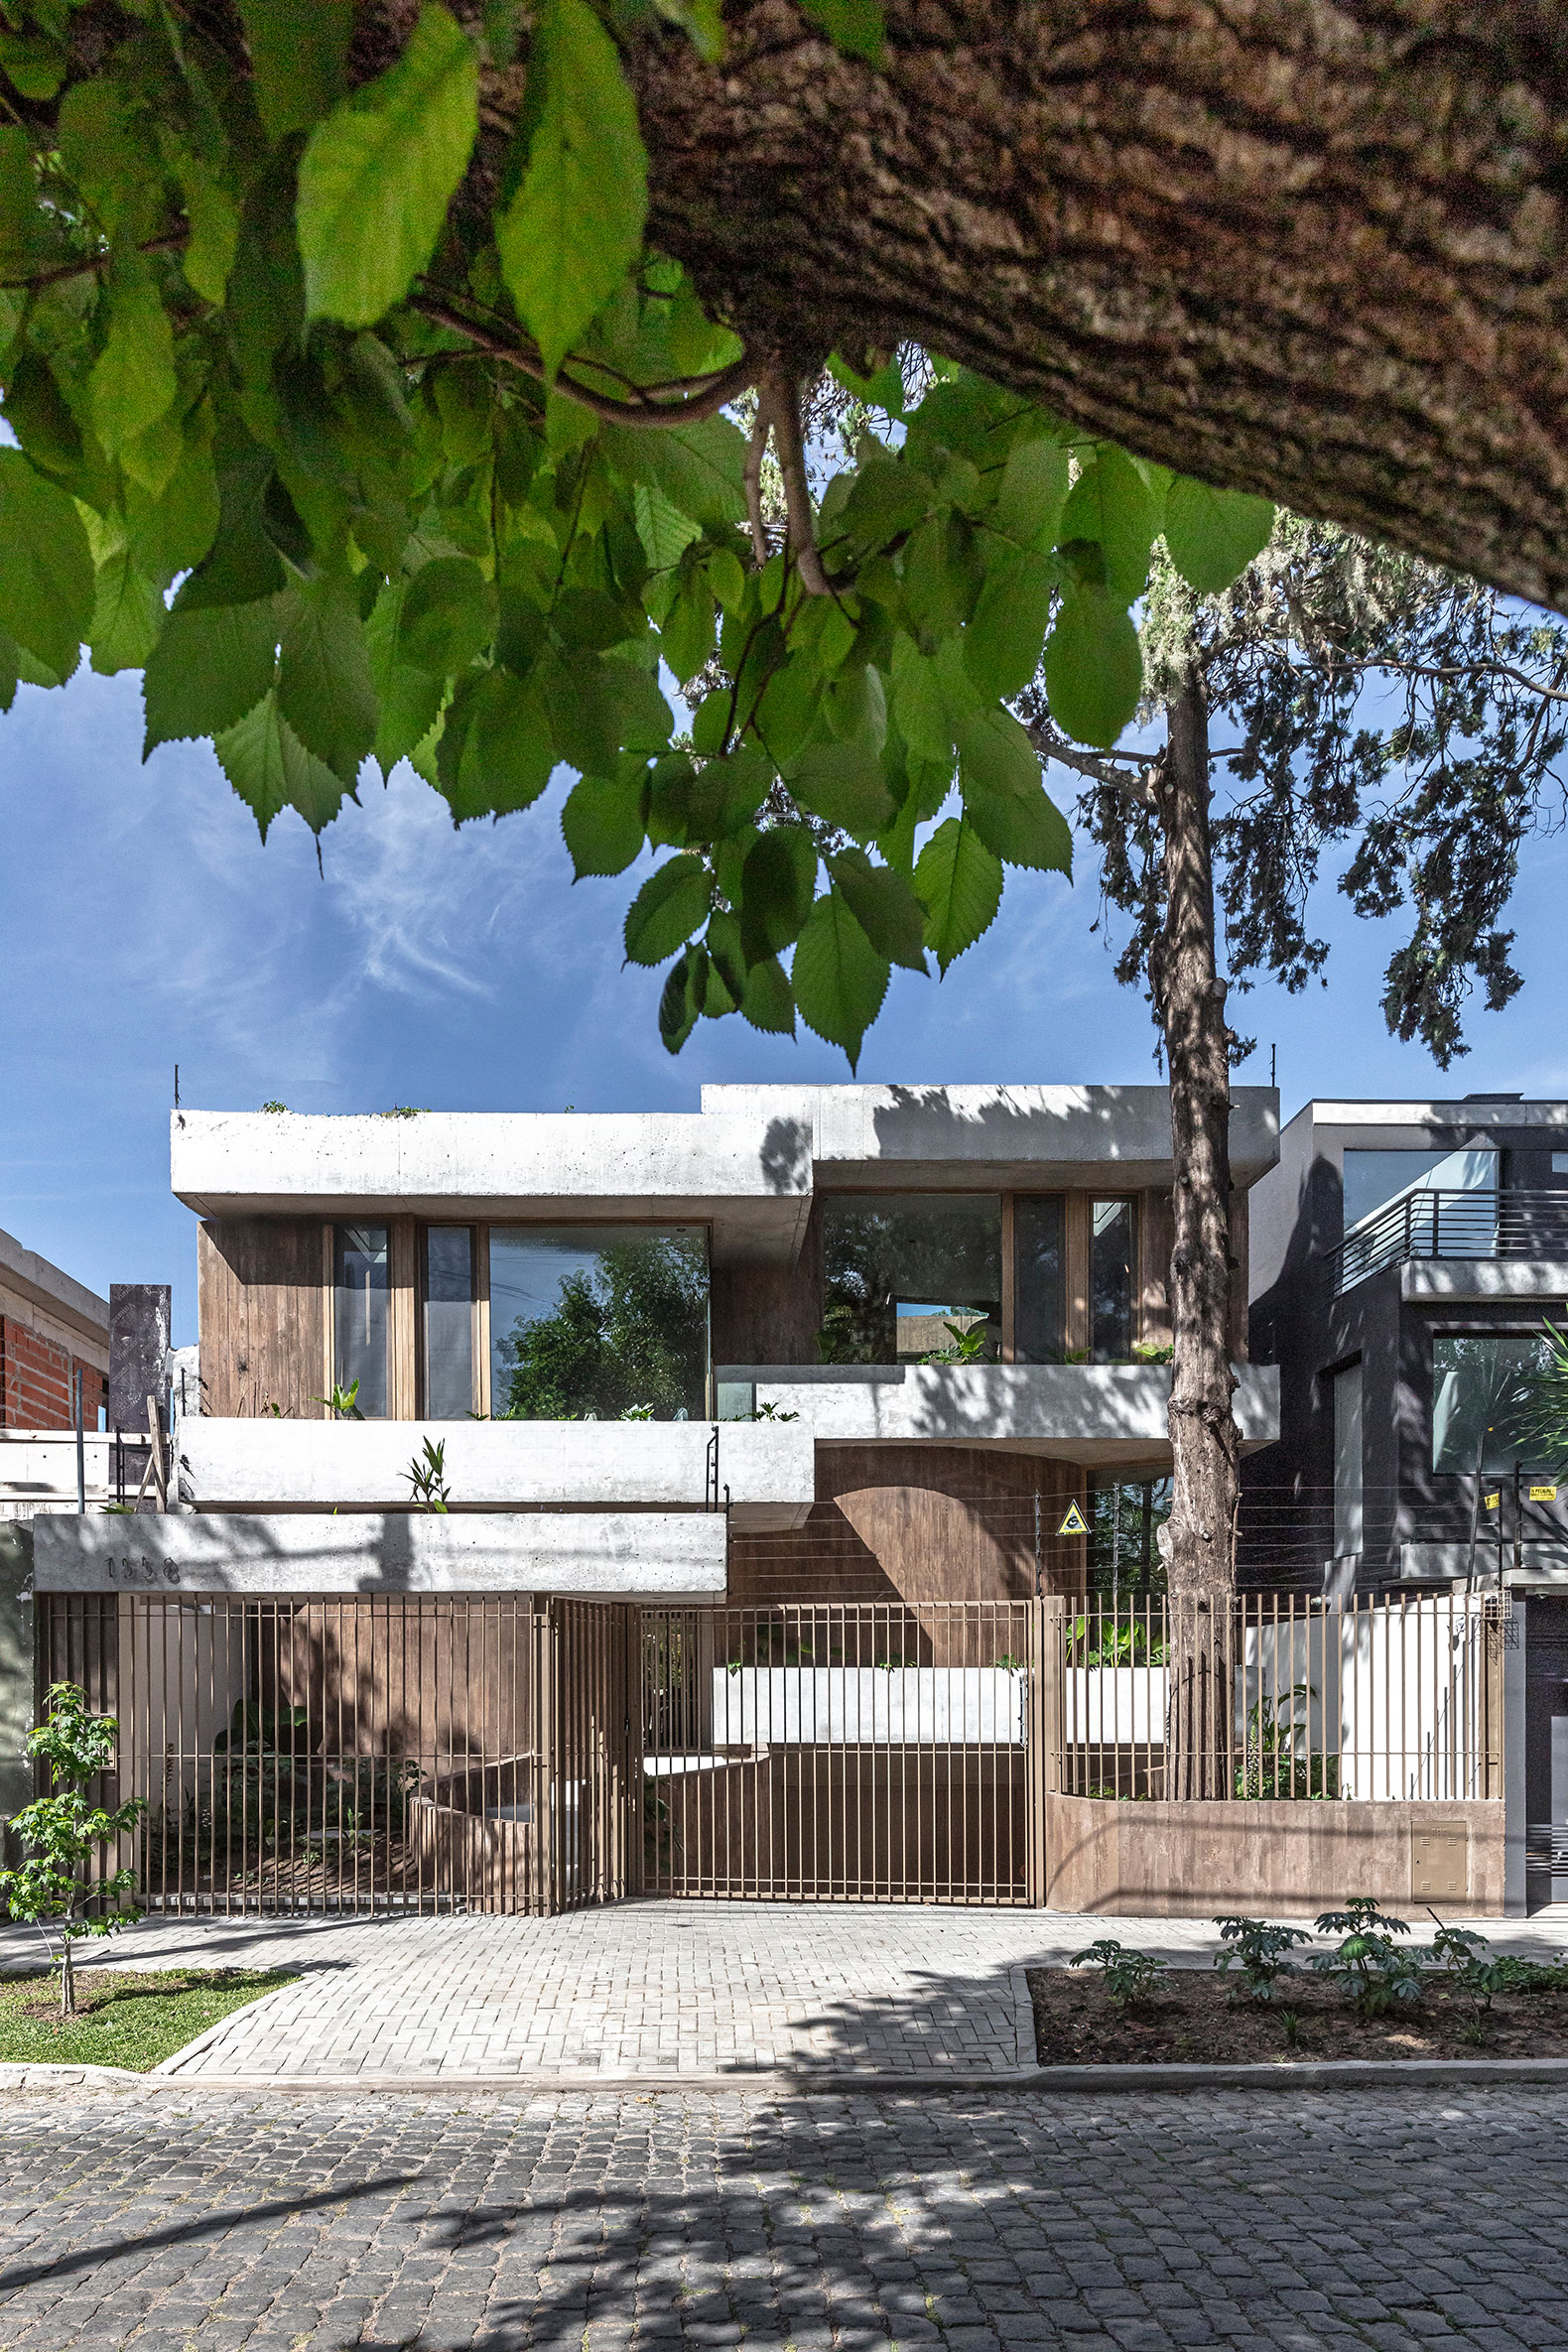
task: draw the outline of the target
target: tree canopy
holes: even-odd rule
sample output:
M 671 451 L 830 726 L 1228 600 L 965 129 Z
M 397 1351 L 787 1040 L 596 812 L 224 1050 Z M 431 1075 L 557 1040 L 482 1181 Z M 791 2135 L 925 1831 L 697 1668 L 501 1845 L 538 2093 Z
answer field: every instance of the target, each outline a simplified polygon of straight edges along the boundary
M 286 807 L 320 832 L 374 761 L 412 760 L 462 822 L 526 809 L 561 761 L 578 773 L 563 825 L 578 875 L 622 873 L 647 843 L 666 853 L 630 903 L 627 957 L 666 970 L 659 1023 L 673 1050 L 699 1019 L 738 1009 L 760 1029 L 791 1031 L 798 1016 L 854 1058 L 896 965 L 944 971 L 995 918 L 1005 866 L 1066 869 L 1071 837 L 1007 699 L 1043 670 L 1061 726 L 1086 742 L 1112 742 L 1142 687 L 1133 606 L 1159 536 L 1196 589 L 1223 586 L 1268 536 L 1272 508 L 1130 456 L 948 357 L 840 355 L 831 364 L 857 404 L 858 441 L 814 507 L 805 482 L 800 356 L 752 348 L 648 238 L 647 161 L 622 56 L 672 42 L 692 74 L 729 38 L 712 6 L 603 19 L 583 0 L 465 12 L 267 4 L 110 9 L 42 0 L 0 35 L 10 119 L 0 131 L 0 385 L 17 448 L 0 456 L 0 688 L 68 678 L 84 640 L 97 670 L 143 670 L 147 747 L 204 736 L 264 832 Z M 883 42 L 873 16 L 825 2 L 813 12 L 861 60 Z M 659 683 L 702 680 L 687 740 Z M 760 473 L 770 448 L 785 511 L 770 529 Z M 750 435 L 727 413 L 749 395 Z

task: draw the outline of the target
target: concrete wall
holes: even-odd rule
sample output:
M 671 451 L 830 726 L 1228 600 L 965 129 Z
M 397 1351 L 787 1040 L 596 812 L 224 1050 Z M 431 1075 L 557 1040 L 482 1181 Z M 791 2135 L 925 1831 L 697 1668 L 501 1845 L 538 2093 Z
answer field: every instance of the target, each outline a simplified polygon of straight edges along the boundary
M 1372 1895 L 1397 1915 L 1419 1914 L 1428 1902 L 1442 1915 L 1503 1915 L 1505 1811 L 1502 1799 L 1455 1803 L 1106 1800 L 1051 1794 L 1044 1798 L 1048 1903 L 1052 1908 L 1112 1915 L 1212 1916 L 1233 1913 L 1310 1917 L 1354 1895 Z
M 453 1510 L 594 1505 L 614 1509 L 704 1510 L 707 1501 L 712 1425 L 705 1422 L 327 1422 L 200 1417 L 181 1423 L 178 1459 L 181 1501 L 202 1511 L 280 1508 L 407 1509 L 413 1497 L 407 1469 L 429 1440 L 443 1445 Z M 719 1489 L 728 1486 L 736 1523 L 752 1529 L 793 1527 L 804 1519 L 816 1496 L 812 1433 L 804 1423 L 738 1423 L 721 1425 L 719 1449 Z
M 33 1523 L 37 1591 L 247 1592 L 315 1595 L 391 1592 L 539 1592 L 671 1601 L 723 1596 L 726 1527 L 721 1513 L 687 1513 L 455 1514 L 175 1514 L 133 1519 L 113 1516 L 41 1518 Z
M 717 1381 L 754 1391 L 756 1402 L 799 1413 L 801 1422 L 820 1442 L 900 1443 L 921 1439 L 945 1443 L 1006 1444 L 1052 1458 L 1091 1464 L 1168 1462 L 1169 1367 L 1139 1365 L 983 1366 L 819 1367 L 722 1366 L 716 1369 Z M 1240 1365 L 1236 1408 L 1244 1446 L 1264 1445 L 1278 1435 L 1278 1372 L 1270 1366 Z

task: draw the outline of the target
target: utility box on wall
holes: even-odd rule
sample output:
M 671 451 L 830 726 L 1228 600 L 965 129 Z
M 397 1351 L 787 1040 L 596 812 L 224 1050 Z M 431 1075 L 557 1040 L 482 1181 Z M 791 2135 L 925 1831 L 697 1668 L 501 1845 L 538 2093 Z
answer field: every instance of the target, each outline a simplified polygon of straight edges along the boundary
M 1468 1824 L 1458 1823 L 1412 1827 L 1410 1834 L 1410 1892 L 1413 1899 L 1459 1901 L 1466 1899 L 1470 1893 L 1470 1840 Z

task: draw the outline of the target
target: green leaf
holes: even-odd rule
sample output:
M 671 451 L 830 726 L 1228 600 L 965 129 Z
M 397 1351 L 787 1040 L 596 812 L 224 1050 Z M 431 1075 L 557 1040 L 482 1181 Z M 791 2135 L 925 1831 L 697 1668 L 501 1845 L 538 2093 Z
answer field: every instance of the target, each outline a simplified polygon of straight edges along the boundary
M 103 675 L 142 668 L 156 644 L 165 618 L 163 599 L 154 584 L 139 571 L 129 548 L 123 547 L 106 557 L 97 570 L 94 607 L 89 635 L 92 670 Z
M 210 414 L 203 406 L 188 418 L 179 463 L 157 497 L 135 482 L 127 482 L 124 501 L 130 547 L 141 569 L 162 588 L 178 575 L 200 563 L 213 545 L 220 519 L 220 500 L 212 455 Z
M 439 0 L 427 0 L 403 56 L 383 73 L 342 101 L 313 132 L 300 166 L 297 215 L 309 318 L 332 318 L 353 326 L 370 326 L 401 300 L 416 274 L 429 263 L 446 220 L 448 205 L 466 169 L 477 128 L 478 64 L 472 44 Z
M 820 738 L 810 742 L 790 763 L 785 777 L 796 804 L 862 841 L 873 839 L 891 819 L 895 810 L 871 738 L 862 735 L 847 742 Z
M 557 761 L 546 706 L 537 684 L 497 668 L 467 683 L 450 713 L 438 754 L 440 784 L 457 821 L 509 813 L 528 807 L 543 793 Z
M 552 378 L 576 339 L 621 283 L 641 244 L 647 208 L 647 164 L 634 103 L 614 45 L 588 0 L 546 0 L 530 45 L 528 71 L 532 131 L 527 168 L 515 197 L 494 228 L 503 274 L 519 315 L 538 343 L 547 373 Z
M 882 65 L 885 48 L 885 19 L 880 0 L 800 0 L 801 12 L 818 25 L 843 54 L 862 58 L 874 66 Z
M 1199 592 L 1216 593 L 1229 587 L 1266 546 L 1273 531 L 1275 508 L 1267 498 L 1218 488 L 1178 475 L 1167 492 L 1164 528 L 1165 543 L 1177 572 Z
M 181 261 L 187 281 L 202 299 L 215 307 L 222 307 L 237 248 L 239 221 L 237 204 L 227 191 L 193 159 L 180 173 L 191 230 Z
M 1048 550 L 1056 536 L 1068 491 L 1068 452 L 1062 444 L 1041 434 L 1019 444 L 1008 457 L 993 509 L 985 519 L 991 529 L 1033 552 Z
M 256 103 L 269 139 L 276 143 L 293 132 L 307 130 L 328 111 L 341 94 L 353 16 L 352 0 L 236 0 L 249 51 Z
M 650 566 L 658 573 L 677 565 L 686 546 L 701 538 L 703 529 L 694 519 L 680 510 L 658 487 L 639 482 L 634 487 L 634 512 L 638 537 Z
M 715 599 L 708 586 L 698 577 L 684 581 L 666 616 L 660 632 L 660 651 L 676 679 L 684 685 L 696 675 L 713 651 L 715 632 Z
M 169 412 L 178 392 L 173 329 L 153 283 L 140 273 L 117 282 L 111 294 L 109 334 L 88 378 L 93 429 L 107 456 L 117 457 Z
M 845 1050 L 852 1071 L 856 1067 L 863 1036 L 884 1002 L 890 975 L 889 962 L 873 948 L 838 887 L 815 902 L 797 943 L 792 968 L 793 995 L 802 1018 L 820 1036 Z
M 690 855 L 678 855 L 665 861 L 644 883 L 626 916 L 624 936 L 627 961 L 655 966 L 682 946 L 706 921 L 711 908 L 713 882 L 701 859 Z
M 1010 713 L 996 708 L 962 714 L 959 723 L 960 768 L 965 808 L 983 844 L 1007 862 L 1041 870 L 1071 872 L 1072 841 L 1070 826 L 1044 791 L 1038 757 L 1024 728 Z
M 385 777 L 402 757 L 410 757 L 429 734 L 441 712 L 446 693 L 445 679 L 403 661 L 400 650 L 400 618 L 407 583 L 386 583 L 363 629 L 378 712 L 374 753 Z
M 667 977 L 658 1011 L 658 1024 L 662 1041 L 672 1056 L 679 1053 L 690 1035 L 698 1017 L 698 1009 L 694 1000 L 693 976 L 695 957 L 690 951 L 678 959 Z
M 977 609 L 964 637 L 964 665 L 979 693 L 988 699 L 1011 698 L 1031 682 L 1037 671 L 1050 614 L 1056 568 L 1049 555 L 1018 550 L 1011 552 L 987 572 Z
M 980 839 L 970 817 L 948 819 L 938 827 L 924 846 L 915 869 L 915 891 L 927 911 L 926 944 L 934 950 L 942 973 L 988 929 L 999 908 L 1003 884 L 1002 867 L 997 857 Z
M 0 712 L 10 712 L 20 680 L 19 667 L 19 650 L 12 638 L 0 630 Z
M 641 782 L 585 776 L 568 797 L 562 813 L 562 832 L 575 867 L 575 879 L 621 872 L 634 861 L 645 840 Z
M 38 474 L 19 451 L 0 449 L 0 627 L 59 678 L 67 678 L 76 666 L 81 644 L 90 629 L 95 601 L 95 581 L 88 539 L 73 502 L 64 491 Z
M 376 701 L 359 614 L 343 592 L 326 580 L 303 585 L 292 592 L 285 607 L 277 696 L 280 713 L 305 746 L 331 769 L 345 785 L 353 785 L 361 763 L 374 746 L 377 720 Z
M 762 834 L 745 855 L 741 876 L 740 922 L 742 954 L 748 969 L 796 941 L 813 905 L 818 857 L 816 844 L 804 827 L 781 824 Z
M 908 636 L 900 631 L 894 641 L 892 660 L 892 718 L 910 755 L 915 758 L 952 766 L 953 734 L 937 663 L 922 654 Z
M 439 677 L 461 670 L 492 642 L 495 626 L 495 596 L 477 564 L 467 557 L 438 558 L 421 566 L 409 583 L 402 603 L 399 625 L 399 650 L 403 659 Z
M 218 761 L 236 793 L 252 809 L 264 842 L 272 820 L 283 808 L 293 806 L 317 835 L 336 816 L 346 793 L 342 784 L 325 764 L 306 749 L 280 715 L 276 693 L 270 691 L 259 705 L 213 742 Z
M 22 128 L 8 124 L 0 126 L 0 275 L 23 278 L 32 269 L 48 237 L 48 220 L 40 205 L 32 141 Z
M 146 663 L 143 684 L 146 723 L 143 758 L 162 741 L 220 734 L 245 717 L 274 686 L 278 632 L 271 598 L 236 606 L 187 609 L 177 607 L 166 616 L 161 634 Z
M 1107 589 L 1125 606 L 1141 594 L 1146 585 L 1150 550 L 1159 525 L 1159 508 L 1135 462 L 1118 449 L 1102 443 L 1072 488 L 1058 528 L 1061 543 L 1084 539 L 1097 542 L 1104 552 Z
M 677 756 L 660 761 L 653 770 L 652 809 L 663 838 L 689 846 L 711 844 L 736 837 L 751 823 L 765 799 L 772 780 L 772 766 L 755 747 L 746 747 L 706 761 L 700 770 L 689 760 Z
M 765 1033 L 794 1035 L 796 1025 L 794 1001 L 789 980 L 775 956 L 753 964 L 747 975 L 740 1009 L 743 1017 L 750 1025 Z
M 836 886 L 873 948 L 892 962 L 923 974 L 928 970 L 923 946 L 925 914 L 906 876 L 885 865 L 874 864 L 862 849 L 852 848 L 832 854 L 826 862 Z
M 1121 602 L 1098 587 L 1073 587 L 1064 593 L 1042 663 L 1051 714 L 1066 733 L 1077 741 L 1103 748 L 1111 746 L 1134 716 L 1142 687 L 1142 660 L 1135 627 Z
M 744 471 L 746 441 L 738 428 L 720 415 L 691 424 L 653 431 L 602 424 L 597 443 L 609 462 L 626 478 L 663 496 L 678 513 L 718 532 L 746 518 Z

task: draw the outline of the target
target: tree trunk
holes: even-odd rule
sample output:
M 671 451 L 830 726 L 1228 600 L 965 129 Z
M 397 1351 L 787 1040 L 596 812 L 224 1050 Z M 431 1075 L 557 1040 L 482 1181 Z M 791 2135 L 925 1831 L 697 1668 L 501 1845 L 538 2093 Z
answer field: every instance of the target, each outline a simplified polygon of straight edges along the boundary
M 62 1961 L 62 2018 L 73 2018 L 76 2012 L 74 1975 L 71 1940 L 67 1934 L 63 1940 Z
M 1239 1438 L 1232 1408 L 1229 1121 L 1231 1094 L 1224 981 L 1217 976 L 1211 848 L 1208 714 L 1203 684 L 1195 667 L 1168 711 L 1168 744 L 1157 766 L 1155 789 L 1163 835 L 1166 913 L 1154 980 L 1169 1068 L 1174 1176 L 1174 1239 L 1170 1276 L 1174 1355 L 1169 1415 L 1173 1485 L 1166 1557 L 1171 1645 L 1166 1792 L 1179 1797 L 1230 1794 L 1233 1673 L 1234 1531 L 1239 1489 Z
M 727 0 L 725 56 L 710 67 L 673 32 L 643 37 L 631 58 L 651 167 L 651 242 L 686 262 L 709 303 L 756 344 L 810 362 L 914 338 L 1045 403 L 1075 423 L 1207 480 L 1260 491 L 1397 543 L 1535 600 L 1568 609 L 1568 249 L 1562 156 L 1568 145 L 1568 17 L 1559 0 L 1343 0 L 1258 7 L 1232 0 L 886 0 L 887 46 L 881 68 L 839 54 L 789 0 Z M 488 107 L 497 129 L 515 113 L 515 84 Z

